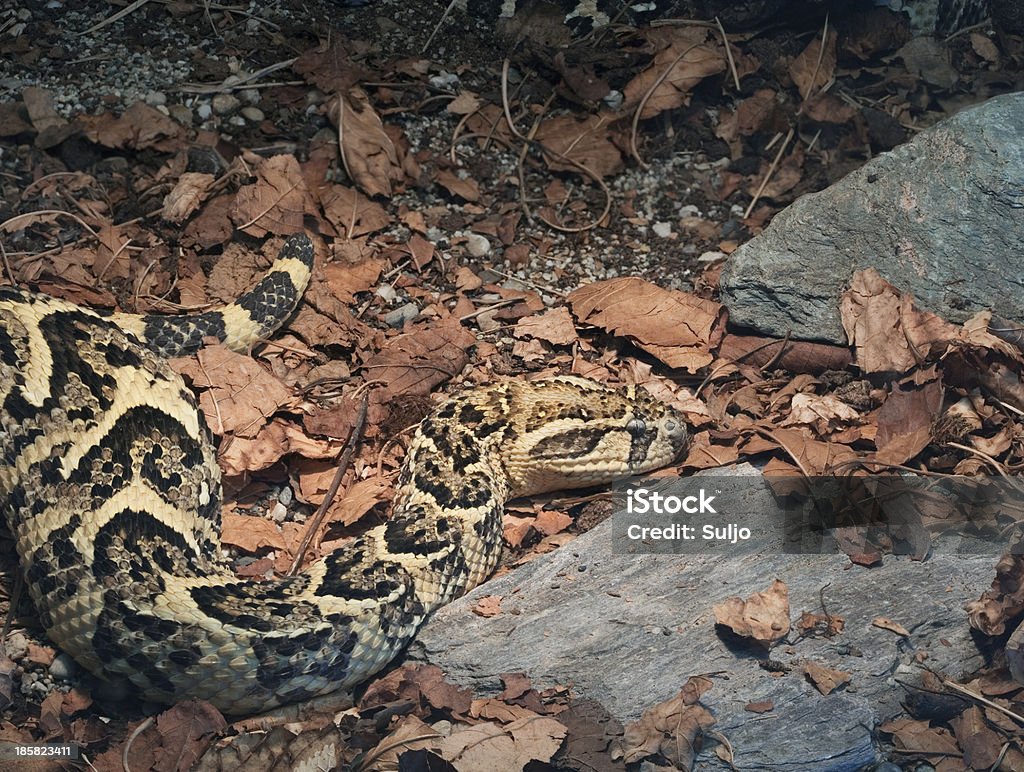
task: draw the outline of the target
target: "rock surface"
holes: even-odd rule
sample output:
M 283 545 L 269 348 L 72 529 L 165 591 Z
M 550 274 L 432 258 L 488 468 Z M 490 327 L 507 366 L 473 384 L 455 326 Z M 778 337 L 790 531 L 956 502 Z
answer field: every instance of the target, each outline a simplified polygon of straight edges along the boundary
M 738 249 L 724 267 L 721 278 L 722 296 L 733 322 L 780 338 L 790 331 L 795 338 L 846 344 L 837 302 L 854 272 L 873 266 L 896 287 L 914 294 L 920 306 L 958 323 L 984 308 L 1010 319 L 1024 321 L 1024 273 L 1019 265 L 1024 251 L 1024 92 L 1000 96 L 961 112 L 925 131 L 906 144 L 877 157 L 826 190 L 802 197 L 778 215 L 763 233 Z
M 961 606 L 990 583 L 997 550 L 988 555 L 936 554 L 922 563 L 888 555 L 882 566 L 871 569 L 853 565 L 845 555 L 793 555 L 766 548 L 760 539 L 711 555 L 625 555 L 613 551 L 611 519 L 564 547 L 483 585 L 464 598 L 439 610 L 420 632 L 410 651 L 410 659 L 435 663 L 452 679 L 483 693 L 499 689 L 501 673 L 526 672 L 537 688 L 569 684 L 575 696 L 599 701 L 619 721 L 634 721 L 645 709 L 674 696 L 690 675 L 708 674 L 716 684 L 701 699 L 717 720 L 713 728 L 730 740 L 738 769 L 853 770 L 877 761 L 877 725 L 900 712 L 907 691 L 897 681 L 918 683 L 920 660 L 936 672 L 957 676 L 984 664 L 972 640 Z M 766 590 L 776 577 L 788 585 L 791 621 L 804 611 L 837 615 L 845 618 L 845 631 L 832 638 L 799 637 L 794 630 L 767 655 L 791 669 L 774 675 L 759 664 L 765 653 L 724 639 L 717 633 L 711 606 L 727 598 Z M 809 660 L 851 674 L 851 683 L 825 696 L 802 675 L 801 663 Z M 471 610 L 482 596 L 501 596 L 501 614 L 488 619 L 476 615 Z M 886 617 L 903 625 L 911 635 L 907 638 L 873 625 L 875 617 Z M 707 743 L 699 758 L 700 768 L 727 769 Z M 744 710 L 748 702 L 774 702 L 773 710 L 761 715 Z M 745 518 L 765 507 L 753 499 Z M 737 473 L 759 475 L 754 468 L 742 464 Z

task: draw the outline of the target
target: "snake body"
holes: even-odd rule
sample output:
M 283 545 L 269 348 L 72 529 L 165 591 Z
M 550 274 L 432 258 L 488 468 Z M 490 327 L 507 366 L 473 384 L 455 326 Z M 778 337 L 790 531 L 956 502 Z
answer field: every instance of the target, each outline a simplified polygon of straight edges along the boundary
M 495 569 L 501 550 L 503 504 L 509 497 L 594 484 L 665 465 L 678 455 L 688 438 L 681 416 L 636 388 L 611 389 L 574 377 L 531 382 L 510 380 L 456 394 L 420 423 L 399 474 L 392 517 L 293 577 L 267 583 L 238 578 L 221 559 L 219 541 L 221 486 L 214 446 L 192 394 L 164 358 L 197 347 L 209 334 L 243 350 L 290 315 L 308 280 L 314 250 L 306 236 L 289 238 L 277 262 L 254 290 L 221 310 L 180 317 L 101 316 L 65 301 L 12 288 L 0 288 L 0 503 L 15 539 L 27 585 L 49 638 L 88 670 L 106 679 L 127 679 L 144 699 L 166 703 L 201 697 L 228 714 L 249 713 L 355 685 L 385 666 L 409 641 L 426 615 L 485 579 Z

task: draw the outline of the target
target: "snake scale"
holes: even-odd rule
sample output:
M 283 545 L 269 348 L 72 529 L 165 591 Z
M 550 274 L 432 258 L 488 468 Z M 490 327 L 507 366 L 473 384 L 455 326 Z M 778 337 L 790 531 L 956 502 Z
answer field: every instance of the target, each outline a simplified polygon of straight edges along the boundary
M 213 442 L 190 391 L 164 358 L 196 349 L 210 335 L 244 351 L 291 315 L 309 279 L 314 249 L 305 234 L 288 238 L 275 264 L 254 289 L 221 310 L 177 317 L 102 316 L 74 304 L 10 287 L 0 287 L 0 499 L 16 544 L 27 585 L 49 639 L 91 672 L 107 679 L 127 679 L 144 699 L 165 703 L 201 697 L 228 714 L 250 713 L 355 685 L 385 666 L 408 643 L 426 614 L 483 581 L 495 568 L 501 551 L 503 505 L 509 497 L 599 483 L 666 465 L 684 449 L 688 435 L 681 415 L 632 386 L 613 390 L 579 378 L 503 382 L 464 391 L 444 402 L 420 423 L 398 476 L 392 518 L 327 555 L 299 575 L 267 583 L 238 578 L 219 555 L 221 481 Z

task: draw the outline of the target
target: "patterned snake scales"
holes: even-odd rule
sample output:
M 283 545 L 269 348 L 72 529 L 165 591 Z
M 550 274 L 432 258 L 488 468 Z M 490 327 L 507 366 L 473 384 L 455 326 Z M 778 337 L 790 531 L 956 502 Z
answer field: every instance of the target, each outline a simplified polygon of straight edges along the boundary
M 503 382 L 450 397 L 420 424 L 399 474 L 391 519 L 319 560 L 300 575 L 267 583 L 237 578 L 219 554 L 221 483 L 214 445 L 192 395 L 164 357 L 194 350 L 211 334 L 243 352 L 289 317 L 308 282 L 314 256 L 311 241 L 302 235 L 289 238 L 273 267 L 252 291 L 220 310 L 178 317 L 101 316 L 66 301 L 0 286 L 0 502 L 14 536 L 28 588 L 49 638 L 91 672 L 109 679 L 126 678 L 144 699 L 164 703 L 203 698 L 229 714 L 245 714 L 353 686 L 387 665 L 411 639 L 425 615 L 483 581 L 495 568 L 501 552 L 503 503 L 513 496 L 597 484 L 663 466 L 677 457 L 688 441 L 682 416 L 631 386 L 613 390 L 579 378 Z

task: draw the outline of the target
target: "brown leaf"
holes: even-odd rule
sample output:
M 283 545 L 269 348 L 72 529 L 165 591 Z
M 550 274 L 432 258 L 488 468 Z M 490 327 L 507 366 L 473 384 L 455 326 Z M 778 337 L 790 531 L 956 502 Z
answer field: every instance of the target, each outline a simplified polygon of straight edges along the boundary
M 871 621 L 873 626 L 893 632 L 904 637 L 909 638 L 910 634 L 908 630 L 900 624 L 886 617 L 878 616 Z
M 196 699 L 180 703 L 158 715 L 155 720 L 139 733 L 129 732 L 129 737 L 122 745 L 114 747 L 99 756 L 96 760 L 97 769 L 106 770 L 123 769 L 122 756 L 126 754 L 127 766 L 132 769 L 144 769 L 156 772 L 183 772 L 193 768 L 219 734 L 223 733 L 227 725 L 222 715 L 208 703 Z
M 803 664 L 804 673 L 822 695 L 827 695 L 839 687 L 850 682 L 851 678 L 849 673 L 828 668 L 818 663 L 808 661 Z
M 820 91 L 834 77 L 836 62 L 836 46 L 837 34 L 833 28 L 829 26 L 823 47 L 821 37 L 815 37 L 799 55 L 790 63 L 789 72 L 804 101 L 811 95 Z
M 738 597 L 732 597 L 713 606 L 716 624 L 725 626 L 741 637 L 752 638 L 763 645 L 768 646 L 785 637 L 790 631 L 788 589 L 784 582 L 775 579 L 770 589 L 753 594 L 744 601 Z
M 917 310 L 910 295 L 902 295 L 873 268 L 854 273 L 850 288 L 841 298 L 840 309 L 843 326 L 851 345 L 855 346 L 857 364 L 863 372 L 905 372 L 913 367 L 935 350 L 942 351 L 950 341 L 957 339 L 960 331 L 934 314 Z
M 784 449 L 787 458 L 794 460 L 808 476 L 819 476 L 835 473 L 835 469 L 847 463 L 858 459 L 858 454 L 848 446 L 811 439 L 799 429 L 766 427 L 768 436 Z
M 618 146 L 612 140 L 612 125 L 607 115 L 591 115 L 583 117 L 572 114 L 564 114 L 545 119 L 538 128 L 535 138 L 548 152 L 546 156 L 548 167 L 554 171 L 578 172 L 581 165 L 596 176 L 602 178 L 616 173 L 623 168 L 623 158 Z
M 353 188 L 335 184 L 319 191 L 325 219 L 350 240 L 385 229 L 391 224 L 391 219 L 383 207 Z
M 200 394 L 199 402 L 208 423 L 216 435 L 232 434 L 246 438 L 254 438 L 277 410 L 292 401 L 292 390 L 250 357 L 231 351 L 224 346 L 214 345 L 202 348 L 195 358 L 176 358 L 172 363 L 178 372 L 189 377 L 196 389 L 204 389 Z
M 534 520 L 533 526 L 542 534 L 548 536 L 564 531 L 574 522 L 572 518 L 560 512 L 552 510 L 542 510 Z
M 950 724 L 960 746 L 963 750 L 963 762 L 973 770 L 984 770 L 995 769 L 1000 759 L 1000 748 L 1006 741 L 987 724 L 983 712 L 974 704 L 952 720 Z
M 675 697 L 645 710 L 639 720 L 626 726 L 620 746 L 611 756 L 616 760 L 620 759 L 627 764 L 637 763 L 650 756 L 661 754 L 682 770 L 691 770 L 698 738 L 716 722 L 712 714 L 698 703 L 700 696 L 713 686 L 711 680 L 702 676 L 690 677 Z
M 892 464 L 902 464 L 918 455 L 931 442 L 931 428 L 938 418 L 941 407 L 943 390 L 939 381 L 934 379 L 915 389 L 912 384 L 896 385 L 878 412 L 875 442 L 878 449 L 875 457 L 882 462 Z
M 839 424 L 858 420 L 860 416 L 858 412 L 834 396 L 801 393 L 793 395 L 790 406 L 790 414 L 778 425 L 785 426 L 804 424 L 814 427 L 818 434 L 826 434 L 829 429 L 834 428 Z
M 107 112 L 95 116 L 83 115 L 78 117 L 79 123 L 83 125 L 85 135 L 93 142 L 109 148 L 132 148 L 138 150 L 150 148 L 162 152 L 173 152 L 183 147 L 186 134 L 185 129 L 180 125 L 154 108 L 142 102 L 135 102 L 119 117 Z
M 26 659 L 31 662 L 47 666 L 51 665 L 56 655 L 56 650 L 49 646 L 42 646 L 29 642 Z
M 596 282 L 584 286 L 570 294 L 568 301 L 580 322 L 605 329 L 613 334 L 632 338 L 637 345 L 669 366 L 695 372 L 713 360 L 710 350 L 720 338 L 724 330 L 722 309 L 720 305 L 687 293 L 663 289 L 633 276 Z
M 501 596 L 489 595 L 481 598 L 476 602 L 472 608 L 472 612 L 478 616 L 489 618 L 497 616 L 501 614 L 501 604 L 502 600 Z
M 756 89 L 753 95 L 742 100 L 737 104 L 734 112 L 721 120 L 715 131 L 716 136 L 728 142 L 762 131 L 785 131 L 784 122 L 781 113 L 778 94 L 775 90 L 767 88 Z
M 409 751 L 423 749 L 430 749 L 438 752 L 443 735 L 417 717 L 411 715 L 400 718 L 392 731 L 382 738 L 378 744 L 366 754 L 366 758 L 374 760 L 372 766 L 366 769 L 383 770 L 398 770 L 404 768 L 399 759 L 400 755 Z M 425 769 L 434 769 L 431 765 Z
M 574 343 L 578 338 L 574 324 L 568 309 L 561 307 L 549 309 L 540 315 L 524 316 L 517 323 L 513 333 L 514 337 L 519 338 L 531 337 L 546 341 L 552 344 L 565 346 Z
M 436 181 L 452 194 L 461 198 L 467 201 L 474 202 L 478 201 L 480 197 L 480 190 L 479 183 L 475 180 L 469 177 L 463 178 L 456 173 L 448 169 L 439 169 L 435 174 Z
M 353 265 L 337 263 L 328 263 L 323 268 L 323 277 L 332 294 L 345 303 L 352 303 L 356 294 L 369 291 L 375 287 L 385 266 L 384 261 L 372 259 Z
M 960 750 L 952 736 L 945 728 L 932 728 L 928 721 L 908 718 L 897 718 L 879 725 L 879 731 L 892 735 L 892 744 L 896 749 L 926 754 L 932 753 L 955 758 L 960 757 Z
M 770 700 L 748 703 L 744 706 L 744 710 L 759 714 L 770 712 L 775 708 L 774 702 Z
M 181 223 L 197 210 L 207 196 L 215 180 L 213 174 L 189 172 L 181 175 L 176 184 L 164 199 L 161 215 L 165 220 L 174 223 Z
M 441 742 L 441 756 L 456 764 L 459 772 L 493 772 L 497 770 L 521 770 L 533 761 L 549 762 L 558 750 L 566 734 L 566 727 L 551 717 L 526 716 L 503 726 L 489 722 L 456 729 Z
M 223 514 L 221 539 L 223 543 L 237 547 L 248 553 L 252 554 L 265 547 L 276 549 L 283 549 L 285 545 L 284 537 L 276 524 L 262 517 L 246 516 L 227 512 Z
M 347 489 L 342 497 L 331 506 L 328 511 L 329 522 L 340 522 L 345 525 L 350 525 L 361 519 L 364 515 L 375 507 L 391 500 L 390 494 L 392 487 L 389 481 L 382 477 L 374 477 L 358 481 Z M 310 503 L 319 504 L 319 501 L 314 500 Z
M 229 442 L 223 443 L 218 452 L 218 461 L 226 475 L 236 475 L 268 468 L 287 454 L 292 453 L 311 459 L 335 458 L 339 451 L 339 444 L 330 440 L 315 439 L 310 437 L 294 424 L 282 419 L 274 419 L 252 439 L 234 435 Z
M 258 238 L 271 233 L 277 235 L 290 235 L 303 229 L 304 216 L 317 212 L 316 204 L 307 188 L 304 176 L 297 160 L 294 155 L 278 155 L 264 159 L 256 157 L 252 164 L 257 179 L 255 183 L 244 186 L 238 191 L 230 211 L 230 218 L 245 232 Z
M 331 111 L 331 116 L 339 126 L 341 138 L 341 150 L 346 167 L 358 187 L 370 196 L 390 196 L 396 184 L 405 178 L 394 143 L 385 130 L 382 121 L 370 103 L 368 95 L 360 88 L 352 88 L 345 93 L 338 95 Z
M 649 67 L 631 80 L 623 90 L 624 96 L 623 111 L 632 112 L 643 100 L 643 108 L 640 115 L 640 119 L 648 119 L 666 110 L 674 109 L 688 104 L 692 89 L 706 77 L 725 71 L 727 64 L 723 49 L 709 41 L 708 31 L 698 28 L 690 27 L 673 30 L 674 41 L 658 53 Z
M 467 350 L 477 342 L 475 336 L 455 319 L 451 318 L 430 328 L 419 328 L 390 339 L 385 346 L 364 365 L 373 379 L 385 383 L 392 394 L 428 394 L 437 386 L 462 371 L 468 361 Z

